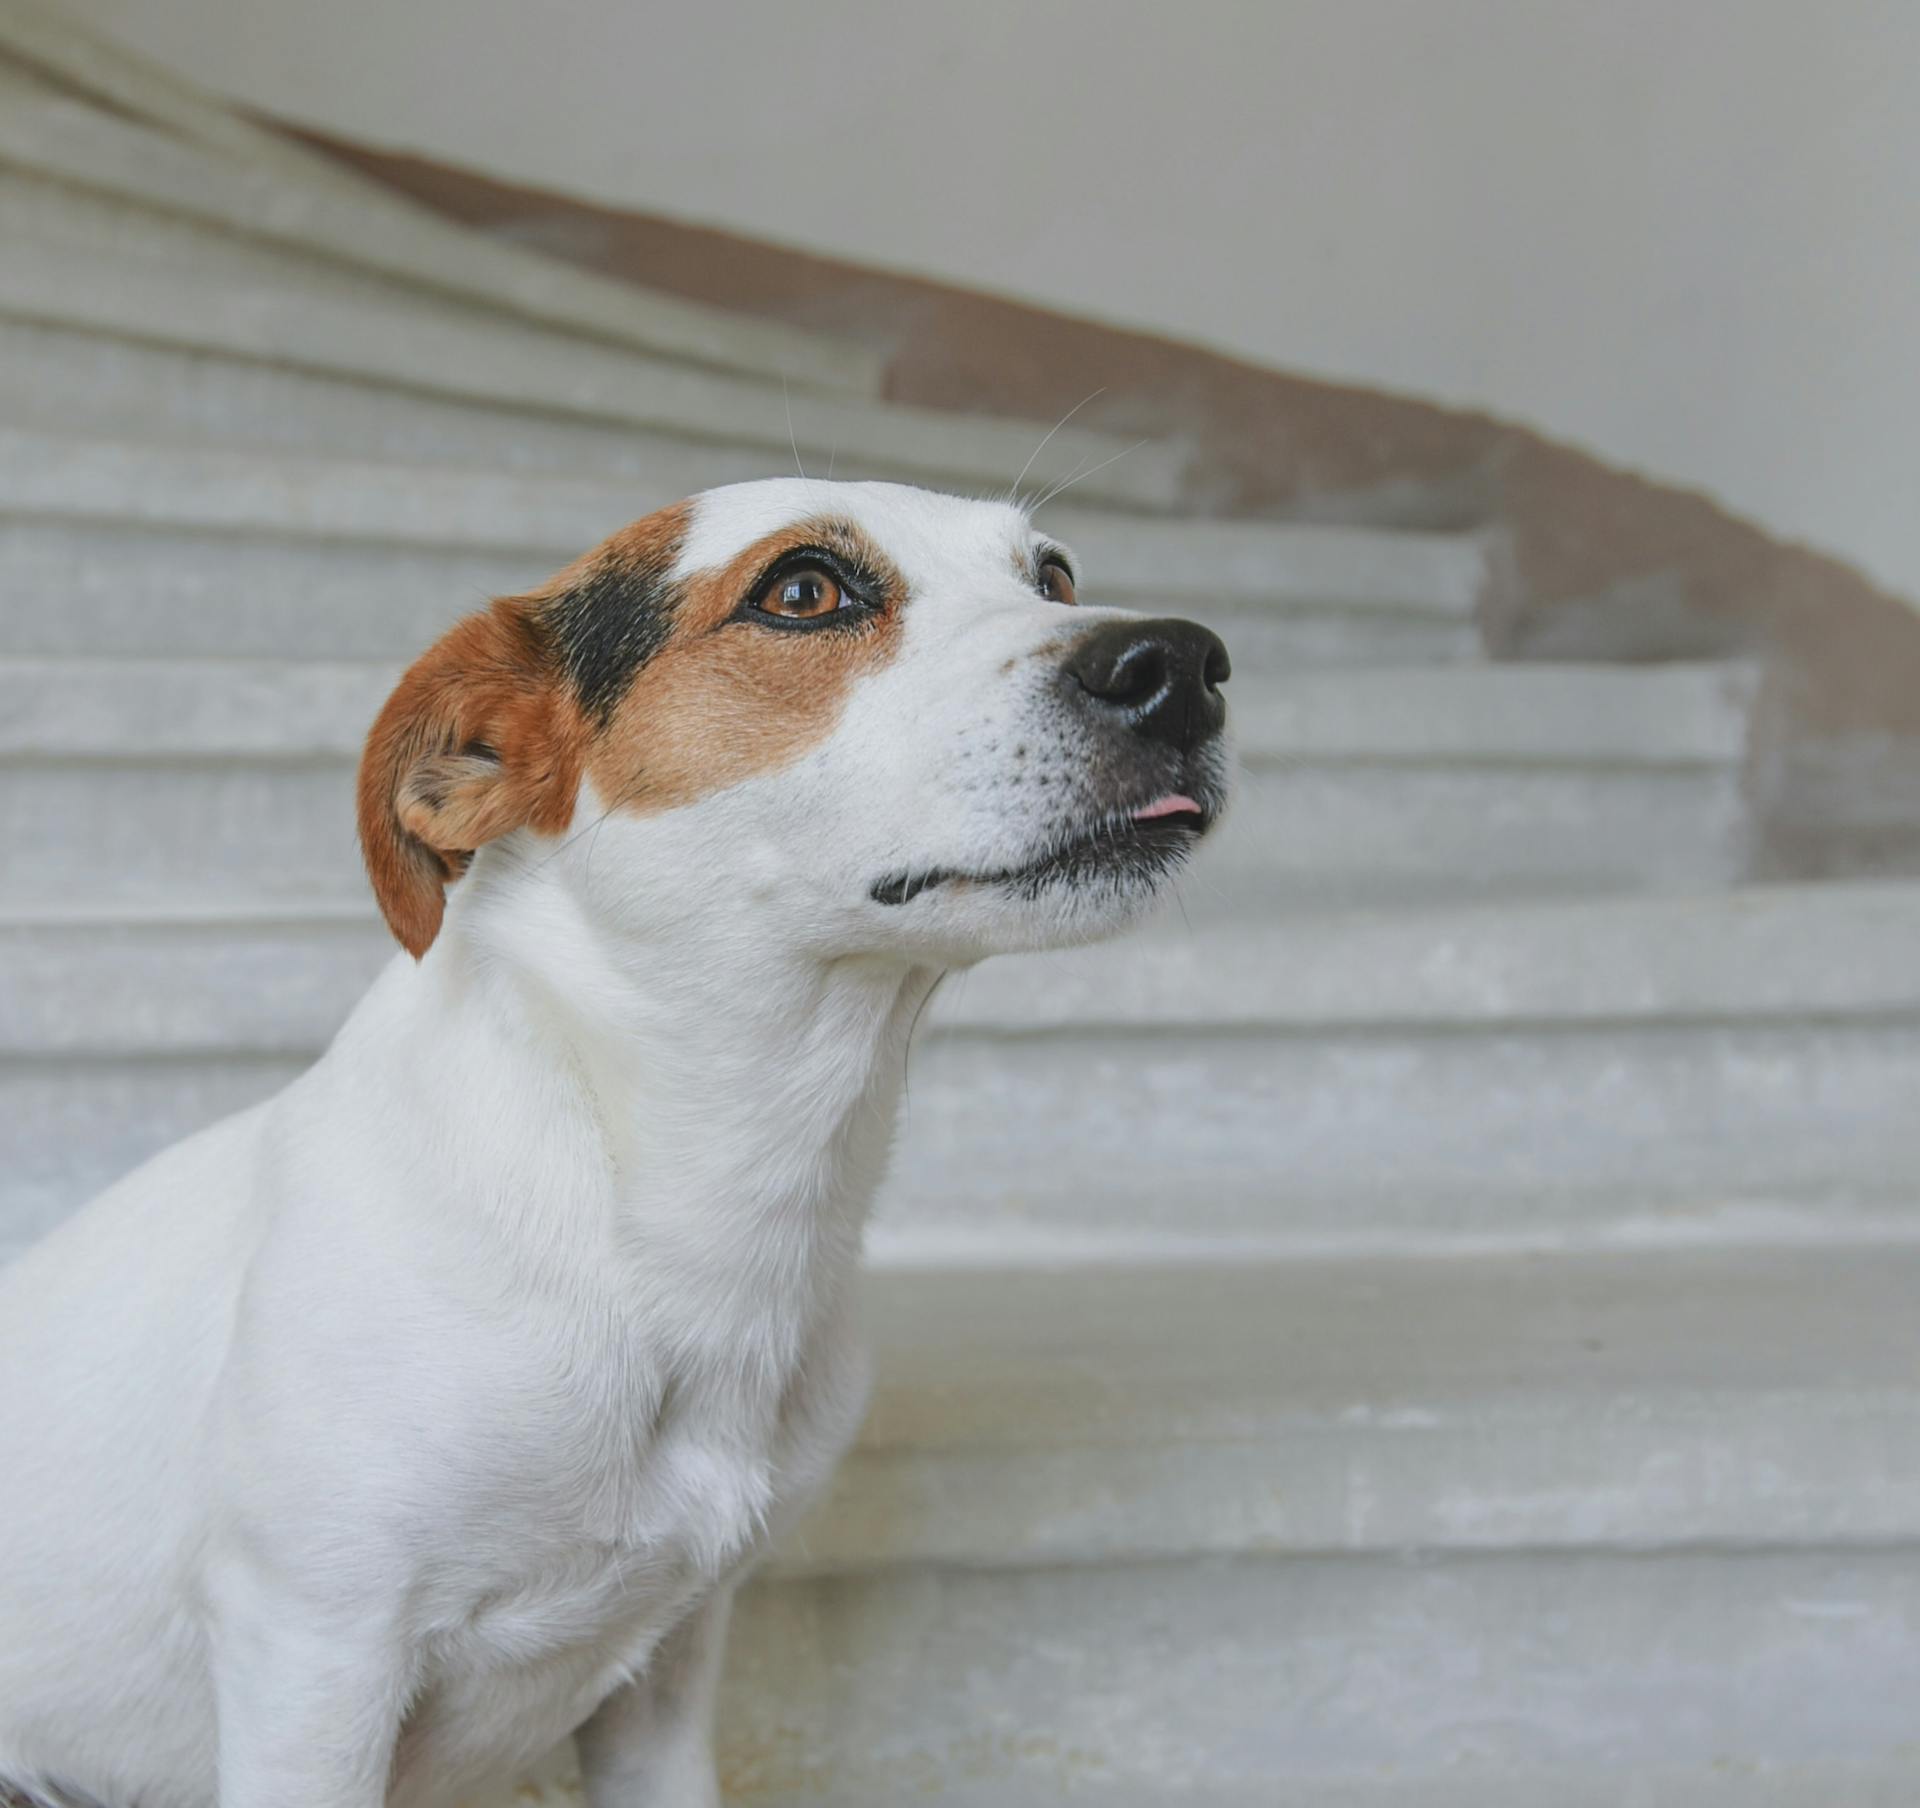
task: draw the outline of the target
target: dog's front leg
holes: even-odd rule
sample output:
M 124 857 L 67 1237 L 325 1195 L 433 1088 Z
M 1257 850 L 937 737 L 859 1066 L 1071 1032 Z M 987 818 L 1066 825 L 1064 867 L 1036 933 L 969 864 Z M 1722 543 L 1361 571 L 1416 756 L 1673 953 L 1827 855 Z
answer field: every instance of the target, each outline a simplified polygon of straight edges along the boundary
M 249 1588 L 223 1591 L 210 1626 L 218 1721 L 219 1808 L 382 1808 L 411 1685 L 396 1645 L 378 1619 L 313 1609 L 309 1604 Z
M 658 1646 L 641 1676 L 609 1697 L 578 1733 L 577 1742 L 589 1808 L 720 1808 L 713 1752 L 713 1720 L 733 1590 L 730 1583 L 718 1589 Z

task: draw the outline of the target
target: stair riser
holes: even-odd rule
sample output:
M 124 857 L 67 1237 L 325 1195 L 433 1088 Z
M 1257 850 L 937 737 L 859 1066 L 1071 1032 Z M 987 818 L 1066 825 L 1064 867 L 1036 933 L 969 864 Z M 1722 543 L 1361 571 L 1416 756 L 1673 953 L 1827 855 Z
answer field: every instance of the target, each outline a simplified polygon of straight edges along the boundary
M 411 659 L 465 612 L 542 582 L 572 556 L 556 548 L 496 551 L 339 542 L 330 545 L 80 522 L 62 523 L 0 518 L 0 654 L 93 657 Z M 654 503 L 654 494 L 635 491 L 635 515 Z
M 0 161 L 0 236 L 13 245 L 30 242 L 91 257 L 107 256 L 123 262 L 134 280 L 144 268 L 227 288 L 294 287 L 307 295 L 386 308 L 436 308 L 456 313 L 469 312 L 453 296 L 432 294 L 402 280 L 304 252 L 293 246 L 245 236 Z
M 307 302 L 295 296 L 283 312 L 236 297 L 229 321 L 199 313 L 184 294 L 149 321 L 136 302 L 108 309 L 113 319 L 69 318 L 58 283 L 29 301 L 12 302 L 0 274 L 0 415 L 69 432 L 127 425 L 130 437 L 163 444 L 176 430 L 228 444 L 369 457 L 445 456 L 483 466 L 529 462 L 500 454 L 523 419 L 537 439 L 546 424 L 550 456 L 565 469 L 594 474 L 590 436 L 565 436 L 568 422 L 591 421 L 604 437 L 624 432 L 681 437 L 751 452 L 762 476 L 792 472 L 796 453 L 816 470 L 858 468 L 963 491 L 1007 489 L 1046 431 L 1043 426 L 878 407 L 768 387 L 639 356 L 624 358 L 563 342 L 536 358 L 512 331 L 398 310 L 392 319 L 306 320 Z M 1075 500 L 1154 506 L 1177 501 L 1179 454 L 1154 444 L 1105 464 L 1125 447 L 1068 433 L 1039 453 L 1028 479 L 1038 489 L 1085 469 Z M 458 454 L 458 404 L 471 406 L 474 447 Z M 316 301 L 312 310 L 327 317 L 354 310 Z M 258 310 L 272 330 L 244 330 Z M 409 404 L 423 401 L 421 424 L 411 425 Z
M 1496 1033 L 1365 1031 L 1287 1037 L 1182 1035 L 931 1039 L 914 1060 L 912 1101 L 883 1222 L 903 1233 L 925 1228 L 966 1240 L 1000 1230 L 1157 1231 L 1177 1235 L 1294 1235 L 1317 1240 L 1602 1234 L 1624 1220 L 1668 1217 L 1679 1227 L 1724 1200 L 1900 1200 L 1920 1170 L 1920 1031 L 1913 1027 L 1674 1027 Z
M 151 441 L 258 447 L 276 452 L 443 463 L 494 470 L 632 476 L 646 498 L 672 499 L 701 488 L 792 471 L 792 455 L 766 445 L 724 447 L 706 440 L 636 426 L 528 412 L 238 360 L 211 362 L 202 355 L 28 323 L 0 321 L 0 414 L 14 424 Z M 888 473 L 851 452 L 836 468 L 843 476 L 880 476 Z
M 0 519 L 0 655 L 409 659 L 467 610 L 541 582 L 572 555 L 560 548 L 494 553 L 342 543 L 328 545 L 77 523 L 59 524 Z M 1478 635 L 1469 623 L 1330 605 L 1222 601 L 1204 596 L 1134 593 L 1117 580 L 1103 585 L 1103 601 L 1201 618 L 1225 637 L 1241 675 L 1281 675 L 1308 667 L 1465 661 L 1478 653 Z M 636 514 L 693 484 L 642 487 L 636 482 L 631 511 Z
M 288 453 L 430 462 L 492 470 L 635 477 L 649 499 L 672 500 L 701 488 L 792 473 L 795 462 L 778 396 L 773 419 L 747 443 L 721 444 L 721 436 L 567 415 L 559 402 L 541 412 L 237 359 L 230 359 L 28 322 L 0 320 L 0 414 L 14 424 L 148 440 L 253 447 Z M 980 487 L 986 474 L 978 464 L 943 465 L 937 446 L 906 461 L 802 436 L 800 453 L 819 469 L 831 459 L 837 478 L 895 478 L 964 490 Z M 810 401 L 794 398 L 797 434 Z
M 1706 768 L 1665 771 L 1569 767 L 1552 771 L 1433 762 L 1429 765 L 1256 765 L 1245 772 L 1231 813 L 1180 889 L 1193 922 L 1311 907 L 1365 907 L 1498 896 L 1710 887 L 1736 882 L 1748 870 L 1747 808 L 1737 773 Z
M 1363 666 L 1392 667 L 1457 664 L 1479 659 L 1485 651 L 1479 629 L 1469 620 L 1448 621 L 1429 616 L 1344 608 L 1336 604 L 1284 608 L 1271 604 L 1223 602 L 1208 596 L 1134 594 L 1096 582 L 1091 589 L 1127 607 L 1151 613 L 1173 613 L 1203 622 L 1220 634 L 1229 647 L 1236 674 L 1282 676 L 1305 670 Z
M 366 542 L 519 552 L 541 546 L 567 558 L 633 516 L 636 498 L 630 481 L 582 474 L 563 479 L 428 465 L 300 458 L 178 444 L 169 446 L 29 429 L 0 428 L 0 510 L 18 519 L 136 523 L 183 532 L 275 536 L 324 545 Z M 1219 523 L 1102 513 L 1050 505 L 1043 518 L 1084 556 L 1088 580 L 1103 597 L 1111 587 L 1159 607 L 1183 597 L 1264 602 L 1280 599 L 1463 623 L 1474 620 L 1493 577 L 1497 550 L 1479 535 L 1398 534 L 1259 522 Z M 724 427 L 704 418 L 691 429 L 694 441 L 711 444 L 726 435 Z M 773 468 L 787 469 L 792 453 L 783 436 Z M 938 443 L 949 445 L 955 429 L 943 422 Z
M 1254 769 L 1243 776 L 1234 812 L 1181 889 L 1199 917 L 1325 904 L 1391 902 L 1488 894 L 1711 885 L 1740 876 L 1745 814 L 1736 778 L 1721 771 L 1546 770 L 1456 767 L 1423 771 L 1386 765 Z M 366 895 L 354 838 L 352 761 L 342 757 L 294 765 L 250 758 L 199 764 L 158 760 L 0 765 L 0 828 L 9 856 L 0 884 L 0 907 L 132 901 L 236 905 L 270 899 L 352 900 Z
M 904 1134 L 879 1221 L 887 1237 L 982 1246 L 1039 1231 L 1124 1240 L 1143 1231 L 1192 1238 L 1284 1235 L 1336 1244 L 1401 1239 L 1594 1237 L 1648 1222 L 1712 1236 L 1715 1210 L 1730 1201 L 1727 1235 L 1749 1228 L 1737 1201 L 1785 1202 L 1818 1211 L 1904 1209 L 1920 1164 L 1920 1028 L 1902 1027 L 1675 1028 L 1452 1035 L 1386 1032 L 1293 1038 L 1191 1035 L 1006 1038 L 933 1033 L 915 1053 Z M 320 1047 L 274 1036 L 285 1058 L 79 1059 L 44 1068 L 36 1056 L 0 1062 L 0 1242 L 22 1240 L 154 1151 L 219 1114 L 270 1093 Z M 246 968 L 235 975 L 239 1004 L 206 1003 L 209 1017 L 338 1018 L 347 1003 Z M 132 1034 L 141 1032 L 140 994 L 117 974 L 105 978 Z
M 241 1057 L 233 1059 L 110 1063 L 53 1063 L 0 1061 L 0 1260 L 50 1229 L 72 1210 L 157 1150 L 282 1088 L 310 1063 L 306 1058 L 268 1059 Z
M 1016 1808 L 1070 1798 L 1112 1808 L 1181 1801 L 1287 1808 L 1815 1808 L 1909 1802 L 1920 1772 L 1911 1738 L 1920 1589 L 1909 1553 L 1701 1554 L 1494 1559 L 1426 1564 L 1347 1560 L 1156 1565 L 1014 1573 L 950 1571 L 750 1588 L 736 1616 L 719 1725 L 728 1801 L 763 1808 L 893 1808 L 930 1790 L 949 1808 Z

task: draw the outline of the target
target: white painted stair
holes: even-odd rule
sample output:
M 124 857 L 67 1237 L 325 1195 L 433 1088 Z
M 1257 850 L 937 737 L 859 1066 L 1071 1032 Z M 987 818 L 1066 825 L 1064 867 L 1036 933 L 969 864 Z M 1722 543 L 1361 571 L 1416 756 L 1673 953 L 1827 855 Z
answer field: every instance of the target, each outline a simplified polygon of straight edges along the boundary
M 1711 886 L 1737 878 L 1747 863 L 1743 763 L 1753 684 L 1739 669 L 1673 667 L 1650 673 L 1564 667 L 1353 671 L 1233 682 L 1245 775 L 1236 807 L 1184 890 L 1193 920 L 1307 907 L 1460 895 Z M 367 889 L 353 833 L 353 770 L 369 725 L 400 671 L 396 663 L 0 659 L 0 835 L 12 856 L 0 881 L 0 907 L 144 905 L 171 913 L 197 907 L 365 902 Z
M 375 303 L 428 299 L 459 319 L 495 319 L 540 333 L 561 332 L 586 345 L 617 346 L 828 392 L 877 394 L 885 360 L 857 345 L 648 293 L 457 227 L 219 109 L 186 98 L 196 120 L 242 133 L 240 143 L 215 148 L 179 131 L 181 120 L 139 118 L 156 87 L 141 71 L 142 100 L 112 92 L 105 108 L 75 96 L 103 66 L 95 47 L 53 44 L 44 28 L 58 23 L 10 0 L 0 24 L 0 221 L 9 242 L 109 252 L 125 275 L 170 270 L 200 277 L 208 300 L 251 280 L 284 280 L 317 297 Z
M 495 596 L 536 583 L 623 524 L 688 493 L 687 472 L 678 455 L 659 461 L 648 475 L 615 479 L 516 474 L 224 450 L 6 427 L 0 422 L 0 653 L 307 658 L 410 657 L 451 621 Z M 1223 524 L 1216 535 L 1199 523 L 1056 508 L 1042 518 L 1084 558 L 1091 596 L 1130 608 L 1201 615 L 1232 639 L 1242 672 L 1287 671 L 1303 664 L 1464 657 L 1478 645 L 1477 618 L 1498 584 L 1499 545 L 1482 535 L 1396 534 L 1277 524 Z
M 1920 1577 L 1900 1547 L 1920 1515 L 1920 1409 L 1911 1339 L 1895 1332 L 1920 1286 L 1920 1246 L 1897 1241 L 1844 1247 L 1480 1256 L 1444 1261 L 1262 1259 L 1142 1268 L 883 1272 L 869 1289 L 881 1379 L 866 1433 L 826 1502 L 738 1612 L 720 1725 L 729 1802 L 764 1808 L 881 1808 L 920 1798 L 977 1808 L 1194 1801 L 1234 1808 L 1740 1808 L 1911 1802 L 1920 1790 L 1911 1726 Z M 564 1767 L 536 1799 L 569 1800 Z
M 1757 675 L 1746 667 L 1486 667 L 1479 626 L 1511 602 L 1502 538 L 1180 519 L 1181 452 L 1066 425 L 1028 476 L 1082 479 L 1044 519 L 1083 556 L 1090 597 L 1208 620 L 1232 646 L 1242 802 L 1164 924 L 1127 945 L 986 967 L 945 987 L 915 1053 L 902 1149 L 871 1246 L 880 1392 L 833 1496 L 742 1604 L 721 1726 L 728 1801 L 763 1808 L 1210 1804 L 1223 1808 L 1908 1808 L 1920 1795 L 1911 1704 L 1920 1697 L 1920 886 L 1749 887 Z M 459 614 L 539 579 L 623 522 L 706 484 L 806 467 L 1004 491 L 1045 427 L 893 407 L 877 352 L 610 283 L 431 216 L 25 0 L 0 0 L 0 982 L 0 1257 L 158 1146 L 273 1089 L 311 1060 L 390 949 L 358 878 L 348 801 L 352 754 L 395 669 Z M 502 1780 L 501 1803 L 568 1795 L 564 1753 L 544 1781 Z
M 1863 885 L 1783 888 L 1711 896 L 1367 913 L 1161 934 L 1071 955 L 990 964 L 948 983 L 914 1059 L 903 1143 L 881 1217 L 879 1244 L 898 1255 L 1081 1251 L 1281 1238 L 1303 1248 L 1427 1249 L 1540 1238 L 1572 1244 L 1907 1222 L 1920 1169 L 1920 887 Z M 0 1221 L 29 1233 L 168 1140 L 270 1092 L 314 1058 L 392 947 L 358 909 L 321 914 L 15 913 L 0 929 Z
M 873 388 L 871 358 L 815 337 L 629 291 L 453 228 L 391 197 L 300 188 L 53 94 L 0 64 L 0 224 L 9 252 L 0 263 L 0 409 L 8 418 L 188 440 L 417 458 L 496 467 L 632 470 L 677 440 L 695 449 L 692 488 L 810 459 L 852 475 L 897 474 L 950 485 L 1006 488 L 1025 467 L 1038 486 L 1074 475 L 1087 497 L 1164 506 L 1176 498 L 1182 456 L 1172 446 L 1134 445 L 1065 425 L 1040 446 L 1045 426 L 929 412 L 835 392 L 836 383 Z M 535 300 L 564 299 L 560 323 L 528 319 L 511 279 L 533 265 L 549 277 Z M 588 304 L 602 330 L 583 333 L 575 315 Z M 508 284 L 498 300 L 484 279 Z
M 1036 455 L 1047 425 L 973 420 L 831 396 L 792 396 L 754 380 L 567 342 L 527 345 L 525 329 L 444 319 L 428 309 L 330 301 L 264 287 L 223 291 L 211 306 L 194 278 L 125 270 L 113 260 L 77 258 L 16 239 L 0 272 L 0 405 L 12 419 L 176 441 L 421 460 L 496 469 L 644 472 L 677 448 L 696 488 L 806 466 L 852 478 L 888 475 L 960 490 L 1008 490 L 1031 456 L 1035 489 L 1083 470 L 1074 487 L 1090 497 L 1131 504 L 1167 504 L 1176 492 L 1180 458 L 1170 447 L 1138 447 L 1065 427 Z

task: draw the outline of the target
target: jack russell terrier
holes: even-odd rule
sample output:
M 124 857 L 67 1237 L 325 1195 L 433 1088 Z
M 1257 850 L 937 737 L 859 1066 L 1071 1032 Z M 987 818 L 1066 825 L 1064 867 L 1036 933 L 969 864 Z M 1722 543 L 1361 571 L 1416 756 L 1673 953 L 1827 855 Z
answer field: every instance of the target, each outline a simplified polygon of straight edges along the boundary
M 866 1380 L 850 1288 L 917 1014 L 942 975 L 992 954 L 1080 943 L 1136 920 L 1215 818 L 1227 792 L 1223 645 L 1202 626 L 1074 605 L 1074 561 L 1014 507 L 887 485 L 778 480 L 716 490 L 627 527 L 542 587 L 461 621 L 408 670 L 372 727 L 358 777 L 359 837 L 397 955 L 313 1068 L 277 1096 L 161 1152 L 0 1275 L 0 1798 L 121 1808 L 412 1808 L 444 1803 L 575 1734 L 593 1808 L 712 1808 L 711 1721 L 730 1595 L 745 1569 L 817 1495 L 862 1419 Z

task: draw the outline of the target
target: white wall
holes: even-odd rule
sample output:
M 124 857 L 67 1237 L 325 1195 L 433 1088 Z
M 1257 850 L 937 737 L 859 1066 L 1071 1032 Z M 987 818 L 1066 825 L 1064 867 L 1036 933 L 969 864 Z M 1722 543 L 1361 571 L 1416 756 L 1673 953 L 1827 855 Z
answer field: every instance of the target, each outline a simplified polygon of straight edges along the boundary
M 1279 365 L 1489 408 L 1718 496 L 1770 526 L 1850 556 L 1884 580 L 1920 597 L 1920 10 L 1908 0 L 1131 0 L 781 0 L 671 7 L 626 0 L 64 0 L 101 27 L 252 103 L 354 135 L 619 204 L 669 212 L 1211 342 Z

